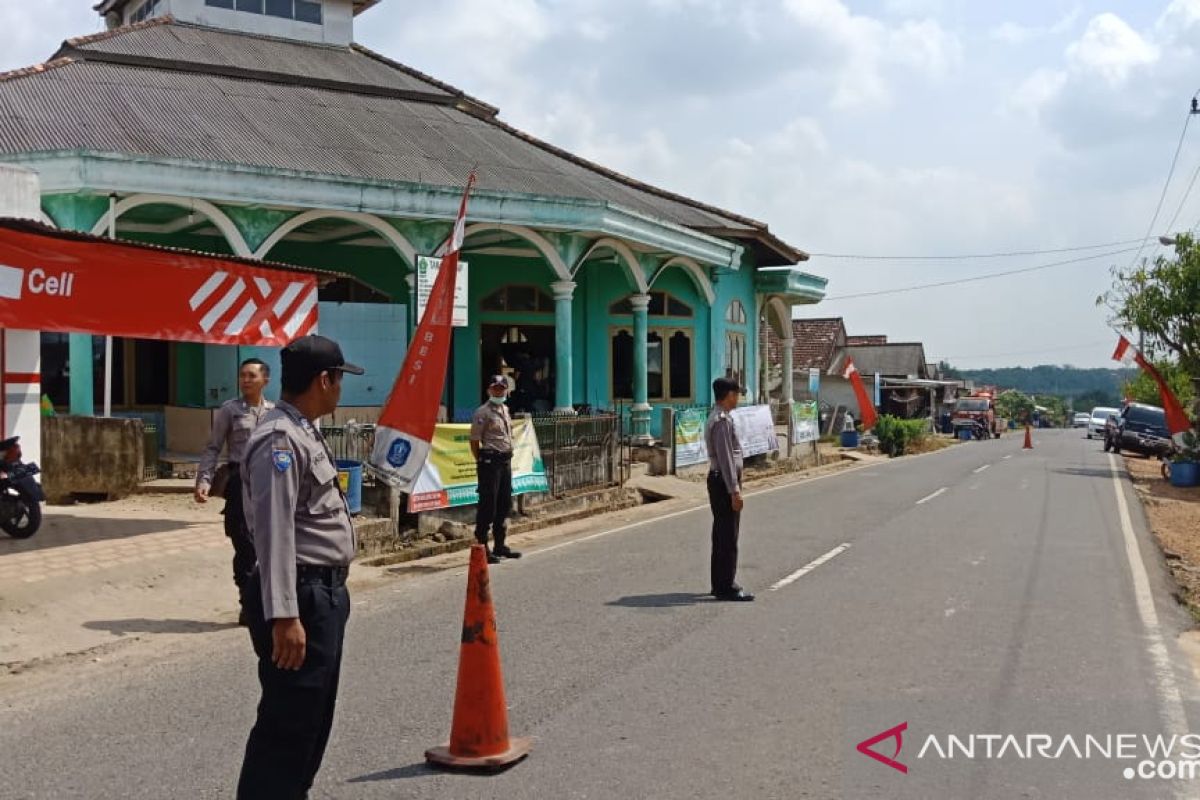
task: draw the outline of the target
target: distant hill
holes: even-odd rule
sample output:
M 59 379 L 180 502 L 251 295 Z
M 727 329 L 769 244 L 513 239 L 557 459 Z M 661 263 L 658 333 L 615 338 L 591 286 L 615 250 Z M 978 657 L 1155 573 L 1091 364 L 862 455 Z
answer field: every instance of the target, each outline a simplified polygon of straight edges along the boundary
M 1099 368 L 1084 369 L 1067 366 L 1044 365 L 1031 368 L 1019 367 L 992 369 L 959 369 L 955 370 L 962 378 L 974 381 L 978 384 L 994 385 L 1007 389 L 1016 389 L 1027 394 L 1042 394 L 1066 397 L 1078 397 L 1086 395 L 1093 399 L 1102 395 L 1114 404 L 1119 400 L 1124 383 L 1136 375 L 1136 370 Z

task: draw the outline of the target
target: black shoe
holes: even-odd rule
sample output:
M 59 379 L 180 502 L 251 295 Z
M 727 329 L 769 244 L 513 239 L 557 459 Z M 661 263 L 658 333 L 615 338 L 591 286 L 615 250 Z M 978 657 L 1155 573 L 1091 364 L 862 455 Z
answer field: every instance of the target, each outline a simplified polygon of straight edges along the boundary
M 238 625 L 242 627 L 249 627 L 249 617 L 243 609 L 239 614 L 238 621 Z
M 486 557 L 489 564 L 497 564 L 501 561 L 500 557 L 491 552 L 488 552 Z
M 495 555 L 505 558 L 513 559 L 517 559 L 521 558 L 522 554 L 520 551 L 514 551 L 506 546 L 504 547 L 498 547 L 494 549 Z
M 708 594 L 718 597 L 725 594 L 735 594 L 743 591 L 743 589 L 740 585 L 734 584 L 730 590 L 722 592 L 712 589 Z
M 749 602 L 754 601 L 755 596 L 740 590 L 716 594 L 715 596 L 717 601 L 740 602 Z

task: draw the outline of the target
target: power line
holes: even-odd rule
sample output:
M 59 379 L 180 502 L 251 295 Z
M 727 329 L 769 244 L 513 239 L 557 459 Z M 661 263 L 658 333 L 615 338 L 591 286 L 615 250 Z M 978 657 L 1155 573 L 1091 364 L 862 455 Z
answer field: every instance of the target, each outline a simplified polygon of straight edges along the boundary
M 810 257 L 816 257 L 853 260 L 908 260 L 919 261 L 952 260 L 985 259 L 1054 254 L 1116 247 L 1144 242 L 1146 240 L 1136 238 L 1116 242 L 1051 249 L 1009 251 L 1005 252 L 950 255 L 879 255 L 857 254 L 809 253 Z
M 824 301 L 844 300 L 887 295 L 988 280 L 1049 269 L 1112 256 L 1122 255 L 1138 249 L 1133 247 L 1124 249 L 1029 267 L 950 280 L 897 288 L 829 297 Z
M 1175 170 L 1193 112 L 1188 110 L 1175 152 L 1154 213 L 1139 248 L 1127 267 L 1127 271 L 1132 268 L 1137 261 L 1147 241 L 1151 238 L 1160 213 Z M 1200 96 L 1200 90 L 1196 93 Z
M 1164 231 L 1166 235 L 1171 236 L 1175 234 L 1175 225 L 1192 191 L 1200 173 L 1200 163 L 1193 172 L 1187 187 L 1171 220 L 1165 227 Z

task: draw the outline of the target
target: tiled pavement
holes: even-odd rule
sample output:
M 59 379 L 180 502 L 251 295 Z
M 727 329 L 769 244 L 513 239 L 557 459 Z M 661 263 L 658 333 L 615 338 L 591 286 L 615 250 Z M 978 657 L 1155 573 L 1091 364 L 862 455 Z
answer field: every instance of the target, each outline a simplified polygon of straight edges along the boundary
M 14 540 L 0 534 L 0 584 L 35 583 L 52 578 L 88 574 L 111 568 L 168 556 L 229 547 L 223 532 L 218 503 L 203 509 L 188 505 L 187 499 L 134 497 L 126 501 L 88 506 L 44 507 L 43 527 L 29 540 Z

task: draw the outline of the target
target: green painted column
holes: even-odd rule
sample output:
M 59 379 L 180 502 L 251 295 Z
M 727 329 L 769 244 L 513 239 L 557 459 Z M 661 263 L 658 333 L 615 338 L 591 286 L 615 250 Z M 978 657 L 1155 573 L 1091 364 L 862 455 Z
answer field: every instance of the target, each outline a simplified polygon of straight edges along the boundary
M 637 294 L 630 298 L 633 314 L 634 344 L 633 359 L 634 363 L 633 390 L 634 403 L 631 410 L 631 431 L 636 442 L 645 443 L 650 439 L 650 425 L 651 407 L 648 402 L 648 380 L 647 367 L 648 345 L 648 307 L 651 297 L 647 294 Z
M 84 416 L 94 416 L 94 388 L 93 337 L 89 334 L 69 334 L 68 341 L 69 386 L 70 399 L 69 410 L 71 415 Z
M 69 391 L 69 410 L 72 415 L 95 416 L 94 388 L 93 337 L 89 334 L 70 334 L 68 339 Z M 90 233 L 98 222 L 107 214 L 111 199 L 104 195 L 80 194 L 45 195 L 42 199 L 43 209 L 60 229 Z
M 556 382 L 555 392 L 556 404 L 553 413 L 569 415 L 574 414 L 572 395 L 573 377 L 572 346 L 572 300 L 576 283 L 572 281 L 559 281 L 551 284 L 555 302 Z

